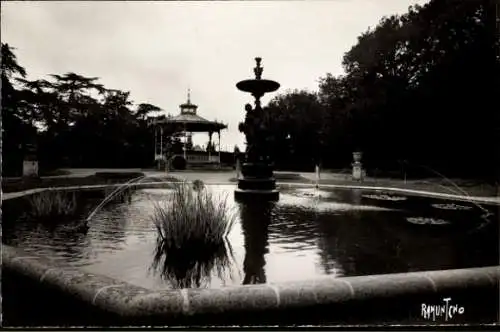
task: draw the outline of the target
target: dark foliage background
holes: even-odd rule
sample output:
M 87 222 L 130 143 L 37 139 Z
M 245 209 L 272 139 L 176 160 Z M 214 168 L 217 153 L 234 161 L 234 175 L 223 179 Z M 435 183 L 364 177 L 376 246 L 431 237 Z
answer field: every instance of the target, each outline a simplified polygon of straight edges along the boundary
M 405 15 L 384 17 L 377 26 L 358 37 L 358 41 L 345 55 L 343 61 L 345 75 L 334 77 L 330 73 L 321 78 L 318 92 L 294 91 L 278 95 L 268 106 L 276 135 L 276 164 L 289 164 L 291 159 L 295 167 L 311 169 L 319 159 L 325 167 L 338 168 L 349 167 L 354 150 L 364 151 L 364 160 L 368 170 L 391 171 L 400 169 L 402 165 L 421 175 L 433 175 L 431 170 L 451 176 L 468 176 L 498 179 L 499 133 L 499 121 L 497 99 L 498 92 L 499 63 L 495 59 L 495 49 L 499 44 L 493 33 L 495 9 L 491 1 L 434 0 L 423 6 L 410 7 Z

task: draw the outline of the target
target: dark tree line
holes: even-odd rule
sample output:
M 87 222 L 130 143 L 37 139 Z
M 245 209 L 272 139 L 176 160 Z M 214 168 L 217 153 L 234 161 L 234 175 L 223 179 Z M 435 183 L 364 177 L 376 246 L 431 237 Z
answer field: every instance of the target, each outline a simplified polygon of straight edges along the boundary
M 343 66 L 346 74 L 336 77 L 328 74 L 320 79 L 319 92 L 295 91 L 279 95 L 267 105 L 275 132 L 275 162 L 279 166 L 294 164 L 296 168 L 311 169 L 318 160 L 326 167 L 340 168 L 349 167 L 353 151 L 363 151 L 365 163 L 369 172 L 375 169 L 391 171 L 399 169 L 402 164 L 412 166 L 430 176 L 429 168 L 450 176 L 498 177 L 499 133 L 498 107 L 494 95 L 499 93 L 496 81 L 499 76 L 498 56 L 495 62 L 495 49 L 498 45 L 498 39 L 494 39 L 494 7 L 491 1 L 432 0 L 427 5 L 410 7 L 407 13 L 383 18 L 378 25 L 359 36 L 356 44 L 344 55 Z

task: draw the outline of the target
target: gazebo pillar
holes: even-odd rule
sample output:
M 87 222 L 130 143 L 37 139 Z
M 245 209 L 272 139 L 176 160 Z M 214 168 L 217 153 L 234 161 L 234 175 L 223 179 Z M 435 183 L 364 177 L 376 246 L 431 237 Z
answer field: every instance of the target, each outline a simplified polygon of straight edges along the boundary
M 212 139 L 213 132 L 209 131 L 209 135 L 208 152 L 208 159 L 210 160 L 208 160 L 210 163 L 211 155 Z
M 153 128 L 154 132 L 154 143 L 153 141 L 154 147 L 154 162 L 157 163 L 157 150 L 158 142 L 157 144 L 158 138 L 158 129 L 156 125 L 155 124 Z
M 187 127 L 185 122 L 184 125 L 184 138 L 183 151 L 183 155 L 184 159 L 186 162 L 187 164 Z
M 163 166 L 164 155 L 163 144 L 163 126 L 160 126 L 160 152 L 161 158 L 159 164 L 159 169 L 160 171 Z
M 218 130 L 218 149 L 219 163 L 219 167 L 221 164 L 221 139 L 220 130 Z

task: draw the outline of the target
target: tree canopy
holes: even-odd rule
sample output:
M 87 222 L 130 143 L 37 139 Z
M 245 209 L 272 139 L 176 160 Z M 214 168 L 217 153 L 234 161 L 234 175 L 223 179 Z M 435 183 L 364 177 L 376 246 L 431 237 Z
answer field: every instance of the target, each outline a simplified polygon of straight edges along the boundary
M 359 36 L 356 44 L 345 53 L 343 60 L 344 74 L 336 77 L 328 73 L 321 78 L 317 94 L 304 91 L 287 92 L 276 97 L 267 105 L 276 127 L 288 129 L 292 139 L 287 143 L 282 140 L 284 129 L 276 131 L 276 151 L 284 151 L 286 144 L 291 144 L 297 160 L 311 164 L 319 155 L 324 165 L 341 168 L 348 167 L 354 150 L 363 150 L 368 171 L 374 168 L 393 170 L 403 161 L 432 168 L 451 175 L 494 175 L 497 163 L 498 115 L 494 108 L 495 77 L 498 77 L 498 64 L 494 63 L 494 41 L 488 15 L 490 1 L 431 0 L 427 5 L 410 7 L 407 13 L 382 18 L 378 25 Z
M 157 106 L 145 103 L 134 106 L 130 98 L 130 92 L 106 88 L 99 82 L 99 77 L 87 77 L 71 72 L 62 75 L 56 74 L 49 75 L 49 79 L 27 80 L 25 69 L 18 64 L 13 48 L 7 44 L 2 44 L 2 118 L 4 162 L 3 175 L 19 175 L 26 145 L 30 143 L 37 144 L 38 157 L 43 168 L 47 169 L 63 167 L 146 167 L 153 163 L 153 133 L 147 125 L 147 117 L 150 112 L 161 110 Z

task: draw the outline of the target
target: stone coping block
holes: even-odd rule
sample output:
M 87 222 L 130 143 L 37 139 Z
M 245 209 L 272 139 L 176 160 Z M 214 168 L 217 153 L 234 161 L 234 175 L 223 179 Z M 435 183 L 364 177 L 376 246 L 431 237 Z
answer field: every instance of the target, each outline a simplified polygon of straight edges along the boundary
M 169 322 L 179 318 L 183 319 L 198 315 L 207 316 L 223 314 L 243 314 L 253 312 L 267 312 L 275 310 L 308 309 L 323 305 L 341 305 L 355 301 L 381 300 L 406 298 L 423 294 L 445 295 L 452 291 L 461 291 L 498 290 L 500 279 L 500 266 L 451 270 L 432 271 L 338 278 L 328 277 L 310 281 L 238 286 L 215 289 L 190 289 L 155 291 L 139 287 L 104 276 L 84 272 L 74 268 L 59 266 L 45 258 L 29 255 L 22 249 L 2 245 L 2 268 L 50 287 L 70 294 L 82 301 L 104 311 L 116 314 L 126 321 L 145 321 L 155 316 L 157 321 Z

